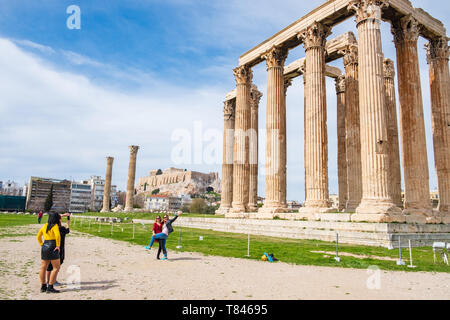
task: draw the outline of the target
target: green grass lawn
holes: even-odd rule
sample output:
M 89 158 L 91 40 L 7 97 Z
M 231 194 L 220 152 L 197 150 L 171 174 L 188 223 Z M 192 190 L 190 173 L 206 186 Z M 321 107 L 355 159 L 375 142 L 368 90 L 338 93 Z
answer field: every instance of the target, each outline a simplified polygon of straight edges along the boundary
M 333 254 L 315 253 L 311 251 L 335 252 L 336 243 L 312 240 L 299 240 L 278 238 L 262 236 L 250 236 L 250 257 L 246 257 L 247 253 L 248 235 L 231 233 L 218 232 L 210 230 L 194 229 L 176 226 L 176 221 L 174 225 L 175 232 L 171 234 L 167 242 L 170 257 L 170 251 L 200 252 L 206 255 L 212 255 L 259 260 L 264 252 L 272 253 L 281 261 L 293 264 L 356 268 L 367 268 L 371 266 L 377 266 L 381 269 L 386 270 L 421 271 L 450 272 L 450 267 L 443 264 L 439 257 L 437 263 L 433 264 L 433 256 L 431 247 L 419 248 L 413 248 L 413 261 L 417 268 L 412 269 L 405 266 L 397 266 L 395 261 L 388 261 L 369 258 L 361 258 L 341 256 L 341 263 L 335 262 Z M 111 234 L 111 224 L 98 224 L 92 221 L 84 220 L 81 225 L 81 219 L 76 219 L 76 223 L 73 229 L 96 236 L 129 242 L 143 247 L 149 243 L 151 235 L 151 225 L 135 224 L 134 239 L 132 224 L 120 223 L 113 224 L 113 230 Z M 398 249 L 390 250 L 384 248 L 341 244 L 339 251 L 360 255 L 367 255 L 396 258 L 398 257 Z M 409 250 L 403 248 L 402 253 L 404 261 L 409 262 Z M 179 241 L 179 233 L 181 229 L 181 241 L 182 249 L 175 249 Z M 198 239 L 202 236 L 203 240 Z
M 25 225 L 33 224 L 33 223 L 37 224 L 38 220 L 37 216 L 27 215 L 5 214 L 0 214 L 0 228 L 3 227 L 9 227 Z M 42 219 L 41 223 L 46 223 L 48 219 L 48 215 L 44 215 Z
M 312 240 L 299 240 L 259 236 L 250 236 L 250 257 L 246 257 L 247 251 L 248 236 L 244 234 L 239 234 L 219 232 L 209 230 L 193 229 L 177 226 L 175 221 L 174 227 L 175 232 L 171 234 L 167 242 L 170 260 L 170 251 L 198 252 L 207 255 L 211 255 L 259 260 L 264 252 L 273 253 L 280 261 L 294 264 L 354 268 L 367 268 L 371 266 L 377 266 L 383 270 L 398 270 L 414 272 L 421 271 L 444 272 L 450 272 L 450 267 L 443 264 L 439 256 L 437 264 L 433 264 L 433 256 L 431 247 L 413 248 L 413 263 L 418 267 L 413 269 L 403 266 L 397 266 L 395 261 L 387 261 L 369 258 L 361 258 L 341 256 L 341 263 L 335 262 L 333 254 L 315 253 L 311 251 L 321 251 L 334 252 L 336 248 L 336 243 Z M 74 217 L 72 221 L 71 229 L 96 236 L 128 242 L 142 246 L 142 251 L 149 242 L 151 235 L 151 225 L 135 224 L 134 239 L 132 225 L 128 223 L 113 223 L 113 230 L 111 234 L 111 224 L 97 224 L 96 222 Z M 384 257 L 398 258 L 398 249 L 390 250 L 378 247 L 362 246 L 340 244 L 340 252 L 362 255 Z M 37 223 L 37 217 L 33 216 L 0 214 L 0 232 L 2 227 L 9 227 Z M 402 249 L 403 260 L 409 265 L 409 250 Z M 180 229 L 182 250 L 177 249 Z M 150 219 L 154 216 L 139 216 L 139 218 Z M 42 223 L 46 222 L 45 215 Z M 201 235 L 204 240 L 199 240 Z M 153 249 L 158 249 L 156 244 Z

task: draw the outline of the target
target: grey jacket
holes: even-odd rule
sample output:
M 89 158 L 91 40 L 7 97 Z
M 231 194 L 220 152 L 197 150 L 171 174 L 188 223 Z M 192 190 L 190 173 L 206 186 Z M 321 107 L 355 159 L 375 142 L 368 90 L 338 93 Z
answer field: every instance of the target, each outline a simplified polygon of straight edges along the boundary
M 174 231 L 172 225 L 172 224 L 178 217 L 177 213 L 176 215 L 175 213 L 175 217 L 166 222 L 165 225 L 167 227 L 169 234 L 173 232 Z

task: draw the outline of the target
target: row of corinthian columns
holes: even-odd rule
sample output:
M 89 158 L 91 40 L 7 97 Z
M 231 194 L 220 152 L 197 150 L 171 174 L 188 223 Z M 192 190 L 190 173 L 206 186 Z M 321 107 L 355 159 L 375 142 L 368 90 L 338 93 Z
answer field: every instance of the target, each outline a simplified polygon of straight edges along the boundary
M 336 79 L 338 135 L 339 211 L 353 212 L 352 221 L 386 222 L 399 221 L 431 223 L 450 222 L 450 208 L 450 87 L 448 38 L 431 39 L 427 47 L 427 57 L 430 73 L 431 98 L 435 160 L 440 198 L 439 207 L 440 217 L 431 208 L 426 144 L 417 45 L 419 30 L 417 22 L 411 15 L 392 21 L 392 30 L 397 51 L 397 63 L 399 90 L 399 100 L 400 136 L 398 129 L 394 78 L 395 74 L 393 62 L 383 56 L 380 27 L 382 11 L 389 3 L 383 0 L 354 0 L 349 3 L 348 10 L 355 12 L 358 35 L 358 44 L 345 46 L 339 53 L 344 59 L 345 75 Z M 325 79 L 326 39 L 331 29 L 320 23 L 315 22 L 296 36 L 304 43 L 306 57 L 304 70 L 305 92 L 305 151 L 305 205 L 299 212 L 312 213 L 335 211 L 330 206 L 328 190 L 328 142 L 326 122 L 327 114 Z M 286 211 L 286 89 L 288 85 L 283 78 L 284 64 L 289 51 L 281 45 L 273 47 L 260 57 L 266 61 L 268 77 L 267 93 L 266 154 L 266 199 L 264 205 L 258 212 L 259 217 L 270 217 Z M 255 129 L 257 154 L 257 119 L 252 118 L 251 105 L 251 68 L 244 65 L 234 70 L 237 86 L 233 165 L 229 165 L 229 159 L 223 167 L 223 185 L 227 191 L 222 197 L 222 207 L 234 213 L 255 212 L 254 202 L 257 179 L 251 170 L 250 159 L 253 152 L 245 133 L 249 129 Z M 405 198 L 402 202 L 401 183 L 401 169 L 399 136 L 401 141 L 405 189 Z M 223 149 L 230 150 L 228 137 Z

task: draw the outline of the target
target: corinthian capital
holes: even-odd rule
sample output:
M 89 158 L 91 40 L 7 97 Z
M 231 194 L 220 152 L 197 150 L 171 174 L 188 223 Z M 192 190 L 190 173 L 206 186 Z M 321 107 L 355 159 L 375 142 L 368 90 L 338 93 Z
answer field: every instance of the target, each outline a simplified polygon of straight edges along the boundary
M 245 66 L 236 67 L 238 68 L 233 69 L 234 77 L 235 75 L 236 83 L 237 85 L 244 84 L 250 84 L 252 80 L 253 76 L 252 71 L 249 67 L 244 65 Z
M 388 59 L 384 59 L 383 65 L 384 75 L 385 78 L 392 78 L 392 80 L 395 76 L 395 70 L 394 63 L 392 60 Z
M 139 146 L 129 146 L 130 154 L 132 156 L 136 156 L 139 149 Z
M 261 56 L 263 57 L 262 58 L 266 60 L 267 68 L 267 69 L 275 67 L 284 67 L 284 64 L 286 59 L 288 55 L 288 50 L 285 48 L 281 46 L 274 46 Z
M 251 92 L 251 99 L 250 104 L 251 108 L 258 108 L 260 100 L 263 95 L 258 89 L 255 84 L 254 86 L 253 84 Z
M 297 36 L 304 44 L 305 50 L 309 50 L 310 49 L 319 47 L 325 49 L 326 42 L 326 38 L 331 34 L 331 29 L 323 24 L 315 22 L 305 30 L 299 33 Z
M 345 48 L 339 51 L 338 53 L 343 55 L 344 65 L 344 66 L 353 65 L 357 65 L 358 63 L 358 46 L 354 44 L 350 44 Z
M 224 116 L 224 120 L 234 120 L 235 118 L 235 113 L 236 99 L 232 99 L 224 102 L 224 110 L 223 108 Z
M 431 40 L 430 41 L 430 42 L 425 45 L 425 48 L 427 52 L 427 62 L 430 63 L 434 60 L 449 60 L 449 55 L 450 53 L 448 44 L 449 38 L 445 37 L 441 37 Z
M 345 93 L 346 89 L 346 86 L 345 75 L 342 75 L 335 79 L 336 91 L 337 94 Z
M 381 21 L 382 13 L 382 9 L 389 6 L 388 0 L 352 0 L 348 6 L 348 10 L 356 12 L 356 23 L 358 24 L 367 20 L 372 20 Z
M 108 156 L 107 158 L 106 156 L 107 162 L 108 165 L 112 165 L 114 160 L 114 157 L 112 157 Z
M 292 84 L 292 79 L 286 79 L 285 77 L 284 84 L 284 92 L 286 96 L 287 92 L 288 86 L 289 88 Z
M 391 31 L 394 36 L 394 41 L 396 44 L 401 43 L 407 41 L 417 42 L 419 35 L 420 30 L 418 22 L 412 15 L 407 15 L 398 21 L 392 22 L 392 26 Z

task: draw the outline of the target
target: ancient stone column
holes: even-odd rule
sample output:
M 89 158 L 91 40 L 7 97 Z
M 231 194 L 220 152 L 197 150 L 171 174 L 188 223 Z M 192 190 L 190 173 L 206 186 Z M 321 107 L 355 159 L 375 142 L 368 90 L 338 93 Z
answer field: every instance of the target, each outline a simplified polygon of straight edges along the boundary
M 427 59 L 429 66 L 431 97 L 432 120 L 435 163 L 438 181 L 439 203 L 438 209 L 443 223 L 450 223 L 450 87 L 449 58 L 448 38 L 438 38 L 430 41 L 427 45 Z
M 282 176 L 281 186 L 281 190 L 282 208 L 287 207 L 287 168 L 288 167 L 284 166 L 284 172 Z M 284 88 L 285 100 L 284 98 L 285 106 L 285 111 L 286 109 L 286 104 L 287 90 L 292 84 L 292 79 L 285 79 L 284 84 Z M 287 163 L 287 140 L 286 138 L 283 142 L 283 150 L 286 150 L 285 151 L 282 155 L 282 163 L 288 164 Z
M 399 147 L 399 141 L 397 121 L 396 101 L 395 86 L 394 81 L 395 73 L 394 62 L 389 59 L 384 59 L 384 73 L 386 96 L 386 111 L 388 131 L 389 153 L 389 167 L 390 187 L 390 191 L 394 204 L 400 208 L 403 206 L 401 190 L 401 171 Z
M 430 198 L 429 177 L 425 130 L 422 95 L 420 79 L 420 71 L 418 59 L 417 43 L 419 35 L 419 28 L 418 23 L 412 16 L 406 16 L 398 21 L 392 21 L 392 31 L 397 52 L 398 86 L 400 106 L 399 108 L 402 143 L 402 151 L 405 189 L 404 212 L 408 221 L 417 222 L 424 222 L 426 218 L 431 218 L 432 214 L 432 208 Z
M 111 208 L 110 207 L 110 195 L 111 189 L 112 173 L 112 169 L 114 158 L 112 157 L 107 157 L 107 165 L 105 177 L 104 193 L 103 200 L 103 206 L 101 212 L 109 212 Z
M 258 91 L 257 87 L 254 84 L 252 87 L 250 104 L 251 108 L 250 141 L 250 151 L 249 160 L 250 166 L 249 173 L 250 177 L 249 186 L 249 195 L 248 212 L 257 212 L 258 208 L 257 204 L 258 186 L 258 115 L 259 103 L 262 96 L 262 93 Z
M 343 211 L 346 207 L 348 193 L 347 182 L 347 168 L 346 145 L 346 128 L 345 124 L 346 108 L 346 85 L 345 76 L 341 76 L 336 79 L 337 107 L 337 127 L 338 159 L 338 195 L 339 199 L 338 210 Z
M 222 178 L 221 185 L 221 203 L 220 207 L 215 213 L 222 215 L 228 213 L 232 206 L 233 192 L 233 165 L 234 143 L 235 112 L 236 99 L 232 99 L 224 102 L 224 125 L 223 148 Z
M 361 160 L 362 170 L 362 198 L 361 202 L 352 218 L 353 221 L 385 222 L 392 221 L 394 215 L 402 213 L 400 209 L 395 206 L 389 193 L 389 162 L 387 128 L 385 113 L 385 95 L 383 71 L 383 57 L 380 28 L 381 18 L 381 9 L 389 3 L 384 0 L 354 0 L 349 3 L 348 9 L 356 11 L 356 20 L 358 32 L 359 103 L 360 109 Z
M 233 190 L 232 213 L 243 213 L 247 211 L 247 207 L 249 200 L 249 141 L 248 137 L 249 133 L 251 117 L 250 98 L 252 75 L 252 70 L 244 65 L 233 70 L 235 76 L 237 88 L 236 89 L 236 114 L 235 119 L 234 152 L 233 179 Z
M 329 211 L 330 206 L 328 184 L 328 155 L 326 97 L 325 70 L 325 48 L 326 38 L 330 33 L 330 29 L 319 23 L 314 23 L 298 35 L 304 44 L 306 55 L 306 68 L 304 77 L 306 82 L 305 93 L 306 102 L 305 109 L 305 150 L 304 154 L 305 160 L 305 201 L 304 206 L 300 211 L 305 213 L 324 212 Z
M 347 200 L 345 208 L 345 212 L 354 212 L 361 202 L 362 194 L 362 178 L 361 155 L 360 117 L 359 102 L 358 47 L 355 45 L 350 45 L 342 51 L 345 69 L 345 80 L 346 84 L 345 95 L 346 106 L 345 119 L 345 128 L 347 171 L 347 185 L 348 191 Z
M 135 179 L 136 167 L 136 163 L 137 153 L 139 149 L 139 146 L 131 146 L 129 147 L 130 151 L 130 157 L 129 162 L 128 177 L 127 186 L 126 197 L 126 201 L 124 211 L 130 212 L 133 211 L 133 205 L 134 189 Z
M 266 159 L 265 163 L 266 183 L 265 200 L 264 205 L 259 211 L 259 216 L 272 216 L 273 214 L 286 211 L 286 201 L 284 192 L 286 180 L 286 109 L 285 96 L 284 73 L 284 63 L 287 57 L 288 53 L 287 49 L 280 47 L 272 47 L 263 57 L 266 61 L 268 77 L 267 88 L 266 136 Z

